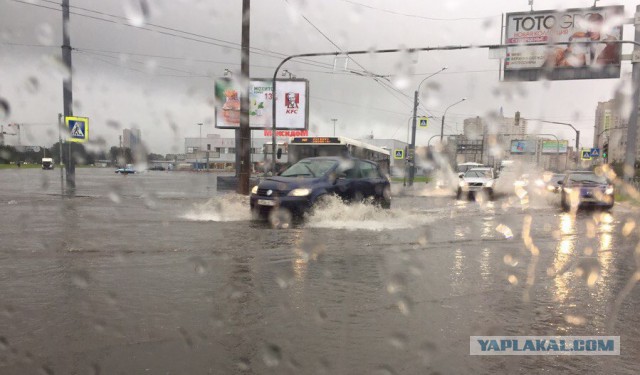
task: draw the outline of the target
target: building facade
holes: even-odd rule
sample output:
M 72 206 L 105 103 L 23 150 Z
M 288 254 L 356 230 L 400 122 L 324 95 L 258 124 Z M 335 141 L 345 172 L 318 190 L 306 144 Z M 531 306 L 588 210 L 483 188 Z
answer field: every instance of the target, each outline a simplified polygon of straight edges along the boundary
M 140 129 L 123 129 L 122 146 L 126 148 L 132 149 L 132 150 L 138 147 L 142 144 L 141 133 Z
M 628 121 L 623 113 L 622 106 L 622 101 L 619 97 L 605 102 L 599 102 L 596 108 L 594 130 L 594 142 L 593 147 L 604 149 L 605 144 L 608 144 L 608 162 L 621 162 L 625 160 L 626 146 L 626 141 Z M 639 154 L 636 151 L 637 159 Z

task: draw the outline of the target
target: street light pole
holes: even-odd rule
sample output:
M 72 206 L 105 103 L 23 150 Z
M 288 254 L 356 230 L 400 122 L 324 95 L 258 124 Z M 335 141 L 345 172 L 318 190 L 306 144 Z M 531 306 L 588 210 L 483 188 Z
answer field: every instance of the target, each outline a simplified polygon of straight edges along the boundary
M 336 118 L 330 120 L 333 121 L 333 135 L 335 138 L 336 134 L 336 123 L 338 119 L 334 119 Z
M 196 169 L 198 170 L 200 169 L 199 164 L 199 153 L 201 152 L 202 144 L 202 127 L 203 123 L 199 123 L 197 124 L 200 128 L 199 135 L 198 150 L 196 154 Z
M 568 123 L 558 122 L 554 121 L 550 121 L 539 119 L 530 119 L 528 120 L 536 121 L 544 123 L 547 123 L 567 126 L 571 127 L 575 132 L 576 133 L 575 152 L 575 159 L 576 167 L 578 167 L 580 158 L 580 151 L 579 147 L 580 135 L 580 131 L 575 128 L 572 124 Z
M 461 100 L 452 104 L 446 108 L 443 114 L 441 124 L 440 143 L 444 142 L 443 141 L 444 131 L 444 127 L 445 117 L 448 110 L 449 109 L 454 106 L 466 100 L 466 98 L 462 98 Z
M 444 67 L 438 71 L 424 78 L 419 84 L 417 89 L 414 93 L 413 121 L 412 130 L 411 141 L 408 152 L 409 152 L 408 158 L 409 160 L 409 186 L 412 186 L 414 178 L 415 172 L 415 143 L 417 123 L 417 109 L 419 102 L 419 95 L 420 89 L 423 83 L 428 79 L 442 72 L 448 68 Z

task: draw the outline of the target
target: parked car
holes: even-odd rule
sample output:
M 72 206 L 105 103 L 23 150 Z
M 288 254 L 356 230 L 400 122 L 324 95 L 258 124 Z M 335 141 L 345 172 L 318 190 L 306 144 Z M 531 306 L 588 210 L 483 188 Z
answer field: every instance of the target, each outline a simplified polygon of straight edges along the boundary
M 460 179 L 456 196 L 458 199 L 464 194 L 471 196 L 479 192 L 485 192 L 492 200 L 494 193 L 494 187 L 496 180 L 495 172 L 493 168 L 484 167 L 482 168 L 473 168 L 468 170 Z
M 614 203 L 614 187 L 604 176 L 600 176 L 591 171 L 573 171 L 567 173 L 563 181 L 557 183 L 562 186 L 561 193 L 561 205 L 564 211 L 568 211 L 573 207 L 578 208 L 588 206 L 595 206 L 609 209 L 613 207 Z
M 338 157 L 314 157 L 301 160 L 283 171 L 280 175 L 266 178 L 252 189 L 250 199 L 250 206 L 252 211 L 264 216 L 270 212 L 274 207 L 285 208 L 295 215 L 300 216 L 315 206 L 323 204 L 330 196 L 335 195 L 346 201 L 360 201 L 367 200 L 379 205 L 384 208 L 390 208 L 391 203 L 390 188 L 390 181 L 381 171 L 377 164 L 370 161 L 352 158 L 346 159 Z
M 124 174 L 132 174 L 136 173 L 133 164 L 127 164 L 125 167 L 116 169 L 115 173 Z

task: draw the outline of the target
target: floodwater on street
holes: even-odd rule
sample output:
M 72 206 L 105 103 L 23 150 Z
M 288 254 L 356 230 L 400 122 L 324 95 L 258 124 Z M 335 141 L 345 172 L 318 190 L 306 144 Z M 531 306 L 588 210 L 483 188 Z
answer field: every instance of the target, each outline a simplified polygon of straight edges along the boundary
M 406 190 L 395 184 L 391 211 L 362 204 L 345 205 L 337 201 L 302 221 L 275 230 L 268 222 L 251 220 L 247 197 L 216 190 L 216 173 L 148 172 L 126 176 L 116 175 L 112 169 L 78 168 L 76 198 L 60 197 L 60 172 L 29 169 L 0 171 L 1 242 L 0 277 L 3 291 L 0 300 L 0 374 L 138 374 L 283 374 L 324 373 L 329 374 L 522 373 L 640 373 L 640 291 L 638 283 L 638 209 L 620 203 L 611 211 L 563 213 L 554 195 L 535 197 L 499 196 L 493 201 L 456 200 L 453 193 L 423 183 Z M 574 335 L 620 335 L 621 356 L 469 356 L 469 337 L 479 335 Z

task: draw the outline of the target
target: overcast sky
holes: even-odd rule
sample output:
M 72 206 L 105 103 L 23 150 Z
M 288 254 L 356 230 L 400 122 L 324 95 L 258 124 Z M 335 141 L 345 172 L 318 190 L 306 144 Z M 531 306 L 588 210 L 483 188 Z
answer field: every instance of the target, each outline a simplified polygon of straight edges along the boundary
M 184 137 L 199 135 L 197 123 L 204 122 L 203 134 L 216 133 L 231 137 L 234 132 L 214 129 L 213 82 L 227 70 L 240 73 L 241 0 L 147 0 L 149 13 L 141 12 L 141 0 L 71 0 L 72 11 L 70 27 L 73 51 L 73 78 L 74 114 L 90 117 L 92 139 L 101 139 L 109 146 L 116 145 L 123 128 L 138 127 L 149 150 L 160 153 L 184 152 Z M 407 123 L 412 114 L 413 92 L 424 78 L 446 66 L 447 70 L 427 80 L 423 86 L 421 111 L 437 117 L 427 130 L 419 130 L 417 143 L 424 146 L 430 136 L 440 132 L 440 119 L 445 108 L 466 96 L 467 100 L 447 111 L 445 133 L 461 133 L 464 118 L 485 115 L 502 107 L 506 117 L 519 110 L 524 117 L 574 123 L 582 132 L 583 146 L 591 145 L 597 102 L 610 100 L 618 89 L 628 94 L 631 63 L 623 62 L 622 79 L 571 81 L 505 83 L 498 80 L 498 61 L 489 58 L 488 50 L 476 50 L 357 56 L 348 62 L 348 69 L 386 75 L 389 79 L 373 79 L 335 69 L 333 57 L 287 63 L 284 68 L 310 81 L 310 127 L 312 135 L 332 135 L 332 118 L 338 119 L 337 134 L 357 138 L 373 133 L 376 138 L 407 139 Z M 446 0 L 442 1 L 408 0 L 254 0 L 251 5 L 251 77 L 270 77 L 284 55 L 342 50 L 500 43 L 501 13 L 529 10 L 528 0 Z M 10 104 L 10 113 L 0 113 L 0 124 L 24 123 L 22 144 L 50 145 L 57 140 L 56 115 L 62 111 L 62 79 L 67 73 L 60 63 L 61 15 L 59 0 L 0 0 L 0 97 Z M 594 1 L 534 1 L 534 10 L 592 6 Z M 573 140 L 573 132 L 546 124 L 542 129 L 530 129 Z M 635 2 L 601 0 L 599 6 L 623 4 L 629 18 L 635 9 Z M 624 39 L 633 39 L 633 27 L 624 28 Z M 262 131 L 253 131 L 253 137 L 263 137 Z M 16 143 L 9 135 L 6 143 Z

